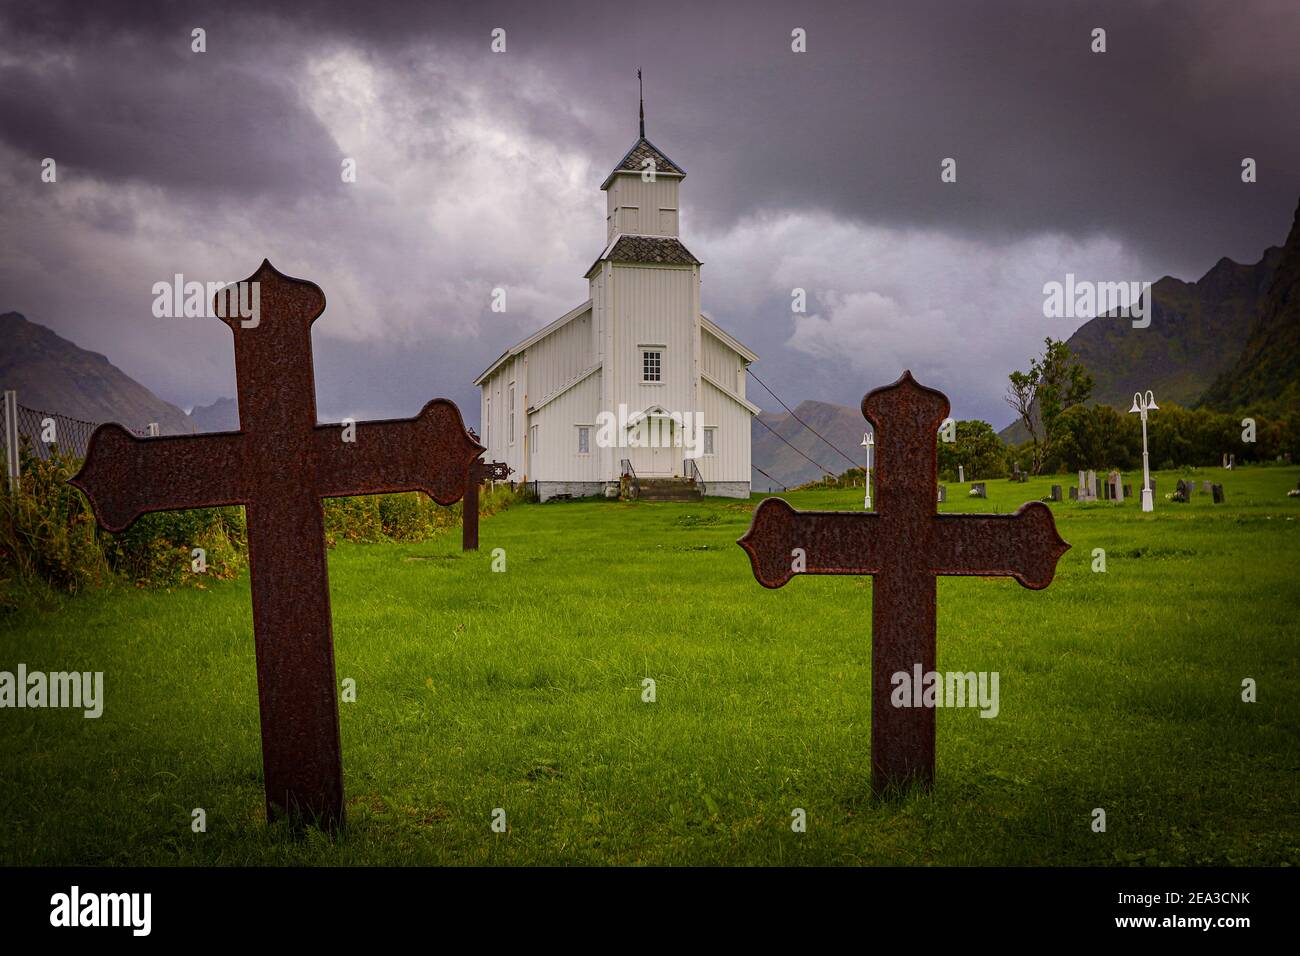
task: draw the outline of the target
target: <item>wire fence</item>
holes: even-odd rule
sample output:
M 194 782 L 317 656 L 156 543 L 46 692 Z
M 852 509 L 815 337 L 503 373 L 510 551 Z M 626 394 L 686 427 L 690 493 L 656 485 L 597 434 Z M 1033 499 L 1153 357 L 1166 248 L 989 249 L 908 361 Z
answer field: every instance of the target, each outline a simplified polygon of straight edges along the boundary
M 86 421 L 58 413 L 28 407 L 17 402 L 15 393 L 7 390 L 4 394 L 3 410 L 4 416 L 3 445 L 6 478 L 11 485 L 18 480 L 22 449 L 40 460 L 46 460 L 56 454 L 84 458 L 87 452 L 91 436 L 100 423 Z M 138 437 L 147 437 L 154 432 L 147 427 L 126 429 Z

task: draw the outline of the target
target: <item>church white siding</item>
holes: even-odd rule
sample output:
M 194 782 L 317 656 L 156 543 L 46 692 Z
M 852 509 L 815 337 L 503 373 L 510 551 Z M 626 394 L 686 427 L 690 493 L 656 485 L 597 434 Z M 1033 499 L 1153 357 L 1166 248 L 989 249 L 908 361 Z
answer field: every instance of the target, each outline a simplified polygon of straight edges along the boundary
M 705 419 L 705 427 L 714 429 L 713 453 L 702 456 L 697 462 L 706 485 L 710 482 L 750 482 L 751 416 L 749 411 L 706 379 L 702 384 L 702 409 Z
M 618 176 L 607 192 L 607 241 L 619 233 L 660 236 L 678 236 L 678 181 L 676 177 L 657 176 L 655 182 L 645 182 L 638 176 Z
M 514 471 L 512 480 L 538 482 L 542 496 L 602 494 L 616 490 L 625 458 L 641 477 L 688 477 L 685 458 L 694 450 L 679 422 L 688 415 L 708 429 L 710 445 L 697 464 L 709 494 L 748 496 L 750 475 L 750 418 L 758 409 L 745 400 L 745 367 L 757 357 L 700 312 L 700 261 L 678 240 L 678 195 L 684 172 L 642 136 L 601 186 L 607 191 L 608 237 L 604 250 L 588 270 L 589 300 L 504 353 L 475 381 L 481 388 L 482 439 L 488 460 L 505 461 Z M 648 418 L 667 447 L 638 447 L 628 441 L 638 421 Z M 653 183 L 643 181 L 636 170 L 649 157 L 660 171 Z M 630 429 L 608 427 L 608 419 L 630 423 Z
M 606 479 L 601 467 L 596 440 L 597 426 L 595 413 L 598 406 L 601 386 L 601 373 L 597 370 L 582 381 L 530 415 L 530 425 L 536 426 L 536 447 L 530 446 L 530 480 L 549 475 L 558 480 L 577 482 L 597 482 Z M 587 428 L 587 453 L 581 453 L 579 447 L 579 428 Z
M 741 356 L 712 335 L 705 332 L 702 337 L 701 369 L 718 381 L 727 385 L 743 398 L 745 394 L 745 363 Z
M 656 405 L 670 411 L 695 411 L 695 351 L 694 338 L 695 324 L 689 321 L 694 294 L 695 271 L 686 267 L 617 266 L 613 270 L 614 301 L 609 354 L 606 362 L 616 411 L 618 402 L 625 402 L 636 412 Z M 661 357 L 660 383 L 643 382 L 644 354 L 645 350 L 658 351 Z M 681 475 L 680 464 L 674 474 Z
M 527 397 L 528 407 L 535 407 L 547 398 L 552 392 L 566 384 L 576 375 L 595 364 L 592 346 L 591 315 L 589 310 L 558 330 L 534 344 L 527 350 L 529 391 Z

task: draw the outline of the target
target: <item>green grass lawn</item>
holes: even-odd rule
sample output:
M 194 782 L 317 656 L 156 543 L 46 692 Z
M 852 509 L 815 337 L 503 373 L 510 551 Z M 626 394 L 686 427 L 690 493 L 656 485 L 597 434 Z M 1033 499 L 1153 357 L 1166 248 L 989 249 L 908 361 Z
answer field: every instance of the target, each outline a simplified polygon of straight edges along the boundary
M 341 705 L 349 826 L 337 837 L 264 824 L 254 655 L 247 578 L 194 590 L 97 592 L 0 619 L 0 669 L 104 670 L 106 707 L 98 721 L 72 711 L 0 710 L 0 862 L 8 864 L 1300 864 L 1300 671 L 1297 646 L 1300 499 L 1288 499 L 1300 469 L 1273 467 L 1194 475 L 1225 483 L 1227 504 L 1166 502 L 1177 475 L 1162 475 L 1154 515 L 1131 502 L 1052 505 L 1063 537 L 1072 544 L 1048 590 L 1032 593 L 1009 579 L 941 579 L 938 589 L 939 670 L 1000 672 L 1000 715 L 983 720 L 974 709 L 938 711 L 937 785 L 931 792 L 883 802 L 870 797 L 870 578 L 807 576 L 775 592 L 759 587 L 736 540 L 748 525 L 752 503 L 712 500 L 699 504 L 580 502 L 517 507 L 482 522 L 482 553 L 462 555 L 457 534 L 419 544 L 341 545 L 330 556 L 338 679 L 355 678 L 358 701 Z M 989 501 L 968 500 L 956 485 L 944 510 L 1008 512 L 1068 477 L 989 484 Z M 788 494 L 798 508 L 861 508 L 860 489 Z M 206 809 L 208 832 L 191 832 L 191 809 Z M 1258 681 L 1258 703 L 1241 701 L 1245 677 Z M 807 810 L 807 832 L 791 832 L 791 811 Z M 506 549 L 507 571 L 492 573 L 492 548 Z M 657 702 L 641 702 L 644 677 L 657 681 Z M 489 827 L 496 807 L 507 811 L 508 833 Z M 1107 811 L 1107 832 L 1092 832 L 1095 807 Z M 1092 571 L 1094 548 L 1106 549 L 1106 573 Z

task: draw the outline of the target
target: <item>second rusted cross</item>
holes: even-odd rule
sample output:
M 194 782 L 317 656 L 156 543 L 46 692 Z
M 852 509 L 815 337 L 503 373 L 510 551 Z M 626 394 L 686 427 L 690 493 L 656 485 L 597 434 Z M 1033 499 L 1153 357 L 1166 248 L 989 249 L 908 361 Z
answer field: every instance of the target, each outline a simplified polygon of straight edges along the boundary
M 505 462 L 485 462 L 480 459 L 475 459 L 468 471 L 462 506 L 462 551 L 479 550 L 479 491 L 483 481 L 505 481 L 513 471 Z M 472 440 L 477 441 L 478 437 L 471 429 L 469 433 Z
M 1012 515 L 938 515 L 935 510 L 937 469 L 936 432 L 950 411 L 944 394 L 918 384 L 907 371 L 896 383 L 867 393 L 862 402 L 862 414 L 876 428 L 876 512 L 799 512 L 780 499 L 767 499 L 756 509 L 750 529 L 738 542 L 750 556 L 756 578 L 766 587 L 779 588 L 798 573 L 872 575 L 872 703 L 871 736 L 873 790 L 882 793 L 913 785 L 930 786 L 935 773 L 935 711 L 928 706 L 894 707 L 891 702 L 892 678 L 897 672 L 934 671 L 936 662 L 936 575 L 1012 576 L 1027 588 L 1042 589 L 1052 581 L 1058 560 L 1070 547 L 1058 535 L 1050 508 L 1039 502 L 1025 504 Z
M 245 325 L 227 299 L 233 288 L 218 293 L 217 311 L 234 333 L 240 432 L 138 439 L 117 425 L 101 425 L 93 434 L 83 467 L 72 482 L 86 494 L 102 527 L 119 532 L 145 512 L 240 504 L 245 505 L 261 720 L 265 794 L 268 819 L 285 813 L 307 817 L 329 829 L 344 821 L 344 796 L 322 498 L 420 490 L 445 506 L 461 498 L 470 464 L 483 449 L 468 436 L 457 406 L 441 398 L 428 403 L 416 418 L 340 425 L 317 424 L 310 326 L 325 308 L 325 297 L 316 284 L 283 276 L 266 261 L 247 281 L 259 290 L 260 320 Z

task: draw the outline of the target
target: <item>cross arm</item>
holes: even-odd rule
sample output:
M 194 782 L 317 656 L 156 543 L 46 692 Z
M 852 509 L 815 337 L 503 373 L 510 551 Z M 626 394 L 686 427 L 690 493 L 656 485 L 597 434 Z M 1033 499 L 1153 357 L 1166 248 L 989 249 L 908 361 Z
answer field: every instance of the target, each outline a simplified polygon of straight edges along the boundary
M 950 514 L 936 516 L 931 555 L 932 571 L 943 575 L 1012 576 L 1029 589 L 1044 589 L 1052 582 L 1059 559 L 1071 547 L 1058 534 L 1051 510 L 1042 502 L 1029 502 L 1010 515 L 972 515 Z
M 750 528 L 737 542 L 749 555 L 756 579 L 765 587 L 778 589 L 798 573 L 871 575 L 878 573 L 883 565 L 883 551 L 876 533 L 880 516 L 859 512 L 800 512 L 780 498 L 768 498 L 755 509 Z M 801 572 L 794 569 L 798 559 L 803 565 Z M 793 552 L 802 548 L 802 559 Z
M 415 418 L 356 423 L 356 442 L 342 442 L 338 425 L 317 425 L 312 436 L 317 467 L 316 487 L 320 497 L 337 497 L 421 490 L 443 506 L 462 498 L 470 465 L 485 449 L 469 437 L 457 406 L 445 398 L 430 401 Z
M 245 470 L 242 466 L 245 436 L 238 432 L 200 434 L 141 439 L 132 435 L 119 425 L 111 423 L 99 426 L 91 436 L 86 456 L 79 473 L 68 482 L 85 494 L 101 527 L 114 533 L 127 529 L 141 514 L 156 511 L 242 504 L 250 499 Z

